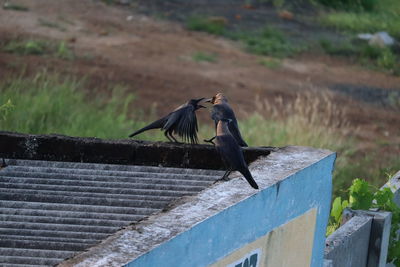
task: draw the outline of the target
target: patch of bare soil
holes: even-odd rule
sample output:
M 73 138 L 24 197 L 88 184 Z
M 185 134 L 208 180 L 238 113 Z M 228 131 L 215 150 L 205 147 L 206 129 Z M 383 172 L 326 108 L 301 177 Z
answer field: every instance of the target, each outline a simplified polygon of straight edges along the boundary
M 163 114 L 192 97 L 209 97 L 218 92 L 224 92 L 228 97 L 240 116 L 254 112 L 256 97 L 271 99 L 281 97 L 288 105 L 292 105 L 297 94 L 305 91 L 314 90 L 322 91 L 346 85 L 356 88 L 373 88 L 386 91 L 399 91 L 400 78 L 386 74 L 364 69 L 351 64 L 345 60 L 318 54 L 308 53 L 284 61 L 279 69 L 270 69 L 260 64 L 260 57 L 246 53 L 237 43 L 203 33 L 187 31 L 178 23 L 156 20 L 121 6 L 108 6 L 99 1 L 85 0 L 66 0 L 62 1 L 42 0 L 16 0 L 12 3 L 28 7 L 28 12 L 0 9 L 0 41 L 18 38 L 40 38 L 67 42 L 77 56 L 71 61 L 48 56 L 20 56 L 0 51 L 0 79 L 19 73 L 24 67 L 28 73 L 33 73 L 43 68 L 87 78 L 89 82 L 89 89 L 93 93 L 105 92 L 110 84 L 125 84 L 138 98 L 131 112 L 138 108 L 148 110 L 156 105 L 158 113 Z M 398 109 L 368 103 L 343 90 L 337 90 L 335 101 L 347 110 L 347 119 L 361 140 L 363 149 L 380 150 L 390 155 L 397 155 L 400 151 L 400 118 Z M 217 62 L 195 62 L 192 58 L 193 54 L 200 51 L 217 55 Z M 376 143 L 385 143 L 391 146 L 380 146 Z

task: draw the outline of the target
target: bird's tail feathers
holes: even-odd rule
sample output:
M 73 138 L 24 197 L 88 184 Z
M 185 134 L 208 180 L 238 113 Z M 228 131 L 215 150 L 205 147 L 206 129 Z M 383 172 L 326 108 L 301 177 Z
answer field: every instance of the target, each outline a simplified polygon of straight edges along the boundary
M 258 185 L 257 184 L 251 174 L 249 170 L 246 168 L 247 169 L 240 170 L 240 172 L 246 179 L 251 186 L 255 189 L 259 189 Z
M 165 118 L 160 118 L 162 119 L 157 120 L 141 129 L 140 129 L 129 135 L 129 137 L 132 137 L 141 133 L 148 130 L 160 128 L 164 128 L 163 127 L 165 123 Z

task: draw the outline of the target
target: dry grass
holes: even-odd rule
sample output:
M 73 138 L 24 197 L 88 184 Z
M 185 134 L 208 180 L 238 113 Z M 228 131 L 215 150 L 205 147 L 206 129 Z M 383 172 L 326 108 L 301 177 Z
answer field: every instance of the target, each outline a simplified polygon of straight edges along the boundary
M 302 93 L 298 93 L 294 99 L 290 100 L 286 100 L 279 96 L 271 99 L 261 99 L 258 95 L 255 100 L 256 113 L 252 114 L 247 114 L 248 119 L 241 122 L 243 134 L 252 145 L 269 145 L 273 146 L 296 145 L 308 146 L 331 149 L 337 151 L 343 147 L 348 145 L 346 134 L 349 130 L 349 123 L 346 117 L 346 110 L 334 103 L 333 95 L 327 91 L 308 91 Z

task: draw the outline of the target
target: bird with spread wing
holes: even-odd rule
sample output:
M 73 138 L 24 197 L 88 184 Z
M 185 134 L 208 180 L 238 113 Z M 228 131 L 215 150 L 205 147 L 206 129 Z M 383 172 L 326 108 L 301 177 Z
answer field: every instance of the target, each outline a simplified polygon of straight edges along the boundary
M 198 136 L 197 138 L 198 127 L 196 113 L 197 110 L 205 107 L 199 104 L 205 98 L 201 98 L 197 99 L 192 99 L 177 108 L 172 112 L 165 116 L 155 121 L 143 128 L 138 130 L 128 136 L 132 137 L 141 133 L 148 130 L 155 129 L 160 129 L 164 131 L 164 135 L 172 142 L 176 142 L 179 143 L 173 134 L 177 134 L 184 141 L 194 144 L 198 144 Z

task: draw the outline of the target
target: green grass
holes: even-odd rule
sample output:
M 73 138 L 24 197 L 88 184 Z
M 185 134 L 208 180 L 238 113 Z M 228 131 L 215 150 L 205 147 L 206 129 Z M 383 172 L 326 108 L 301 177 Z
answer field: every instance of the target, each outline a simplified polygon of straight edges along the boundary
M 48 41 L 40 40 L 11 40 L 3 45 L 2 50 L 8 53 L 12 53 L 20 55 L 52 55 L 64 59 L 72 59 L 75 57 L 73 52 L 64 41 L 57 43 Z
M 222 35 L 226 33 L 226 21 L 222 18 L 209 17 L 201 16 L 192 16 L 187 19 L 186 23 L 186 27 L 190 30 L 197 31 L 201 31 L 216 35 Z
M 327 14 L 323 14 L 320 18 L 322 24 L 336 29 L 342 31 L 353 33 L 374 33 L 380 31 L 386 31 L 391 35 L 400 39 L 400 1 L 396 0 L 379 0 L 376 5 L 373 11 L 370 12 L 362 11 L 357 12 L 349 10 L 337 11 L 331 12 Z
M 33 78 L 19 78 L 3 81 L 0 85 L 0 104 L 6 103 L 10 100 L 12 107 L 8 106 L 7 112 L 2 112 L 0 119 L 1 130 L 38 134 L 45 134 L 56 133 L 74 136 L 96 137 L 103 138 L 126 138 L 133 130 L 144 126 L 145 122 L 138 120 L 129 120 L 127 112 L 128 106 L 134 99 L 133 95 L 126 95 L 121 87 L 114 87 L 111 91 L 111 96 L 107 98 L 89 97 L 84 94 L 85 90 L 84 82 L 71 78 L 65 78 L 43 72 L 38 74 Z M 141 137 L 154 139 L 164 137 L 160 131 L 154 131 L 150 133 L 144 133 Z
M 381 48 L 376 46 L 372 46 L 366 43 L 360 43 L 362 42 L 354 43 L 349 41 L 338 44 L 333 44 L 329 41 L 321 40 L 320 44 L 326 53 L 333 55 L 341 56 L 345 56 L 353 59 L 360 64 L 374 68 L 378 70 L 384 70 L 394 74 L 399 75 L 400 73 L 400 56 L 393 52 L 392 48 Z
M 66 41 L 61 41 L 57 47 L 57 50 L 55 51 L 55 55 L 60 58 L 65 59 L 73 59 L 74 57 L 74 55 L 72 51 L 70 50 L 65 42 Z
M 330 149 L 334 151 L 349 147 L 350 143 L 339 135 L 334 129 L 316 124 L 310 123 L 299 115 L 292 115 L 282 120 L 274 119 L 267 120 L 261 114 L 256 113 L 244 120 L 240 121 L 240 129 L 243 135 L 250 146 L 279 146 L 296 145 Z
M 335 29 L 341 32 L 349 33 L 354 35 L 360 33 L 375 33 L 381 31 L 386 31 L 396 39 L 400 39 L 400 1 L 396 0 L 380 0 L 373 9 L 374 10 L 369 12 L 363 11 L 354 11 L 350 10 L 344 11 L 335 11 L 322 15 L 319 20 L 324 25 Z M 397 75 L 400 74 L 400 56 L 399 52 L 391 48 L 380 48 L 369 46 L 366 42 L 355 44 L 348 41 L 341 44 L 322 44 L 323 49 L 331 54 L 350 56 L 356 59 L 360 64 L 374 67 L 379 70 L 386 70 Z
M 380 31 L 386 31 L 391 35 L 395 37 L 400 37 L 400 14 L 397 14 L 389 12 L 376 12 L 372 13 L 364 12 L 346 12 L 342 11 L 340 12 L 333 12 L 322 16 L 320 20 L 323 25 L 331 27 L 339 31 L 354 33 L 374 33 Z
M 212 63 L 217 61 L 217 55 L 213 53 L 209 53 L 198 51 L 199 52 L 195 52 L 192 56 L 192 60 L 196 62 L 210 62 Z
M 189 30 L 206 32 L 211 34 L 224 36 L 224 37 L 242 42 L 245 46 L 248 52 L 260 55 L 280 57 L 284 57 L 291 56 L 306 49 L 305 47 L 297 44 L 294 46 L 292 42 L 288 40 L 283 32 L 273 27 L 267 26 L 259 30 L 251 31 L 232 31 L 227 28 L 228 21 L 223 17 L 190 16 L 186 22 L 186 26 Z
M 282 63 L 283 62 L 279 59 L 273 58 L 263 58 L 259 60 L 259 63 L 264 66 L 270 69 L 277 69 L 281 67 Z
M 29 40 L 25 41 L 13 40 L 9 42 L 3 47 L 3 51 L 10 53 L 13 53 L 23 55 L 29 55 L 33 54 L 36 55 L 40 55 L 45 54 L 48 49 L 48 45 L 45 41 L 37 40 Z
M 272 56 L 281 58 L 291 56 L 304 50 L 305 48 L 301 46 L 297 45 L 293 45 L 285 36 L 283 32 L 277 29 L 270 27 L 265 27 L 262 29 L 257 31 L 249 32 L 242 32 L 232 33 L 228 36 L 235 40 L 238 40 L 244 43 L 248 52 L 260 55 L 268 56 Z

